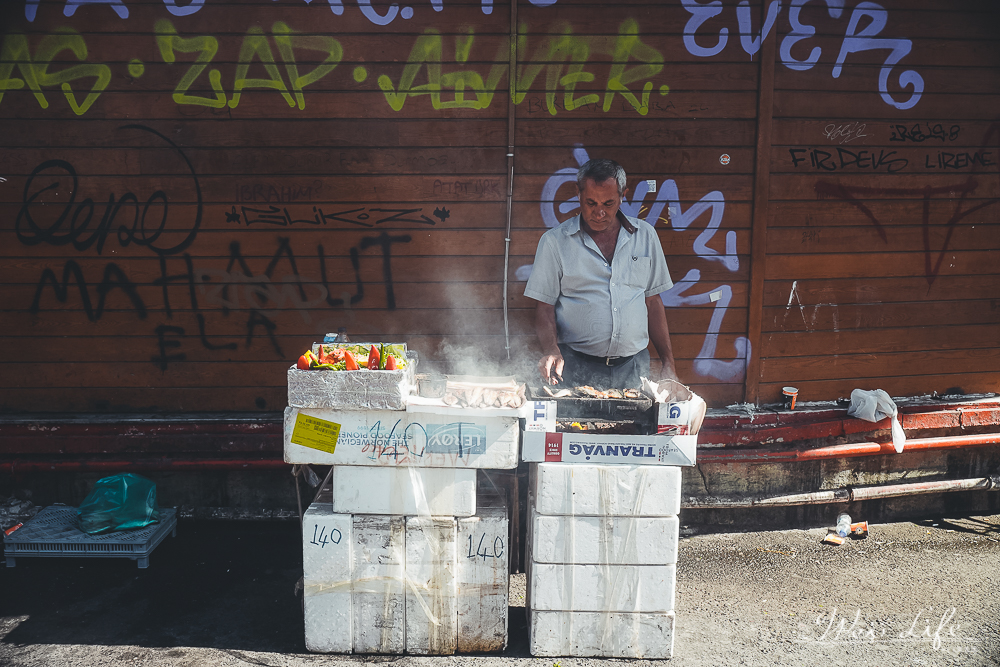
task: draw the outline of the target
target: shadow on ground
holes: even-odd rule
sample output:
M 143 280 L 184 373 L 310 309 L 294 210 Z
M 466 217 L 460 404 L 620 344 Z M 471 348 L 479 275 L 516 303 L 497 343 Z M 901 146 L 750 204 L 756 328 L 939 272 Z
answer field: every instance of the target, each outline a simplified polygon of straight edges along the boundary
M 295 586 L 301 575 L 301 540 L 297 521 L 269 522 L 233 522 L 180 520 L 176 538 L 169 537 L 151 554 L 149 569 L 139 570 L 133 560 L 82 558 L 18 558 L 14 568 L 0 567 L 0 618 L 23 618 L 0 642 L 17 645 L 70 644 L 165 648 L 178 646 L 283 653 L 305 653 L 301 594 L 295 594 Z M 503 656 L 528 656 L 527 631 L 523 607 L 510 607 L 510 643 Z

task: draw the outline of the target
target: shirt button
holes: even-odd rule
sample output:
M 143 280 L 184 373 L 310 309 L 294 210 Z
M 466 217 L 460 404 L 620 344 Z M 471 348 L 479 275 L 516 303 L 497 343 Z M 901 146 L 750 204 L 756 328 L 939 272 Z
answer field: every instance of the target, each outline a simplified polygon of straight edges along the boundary
M 603 265 L 606 267 L 609 265 L 606 263 Z
M 618 309 L 616 308 L 612 309 L 615 311 L 613 312 L 617 312 Z

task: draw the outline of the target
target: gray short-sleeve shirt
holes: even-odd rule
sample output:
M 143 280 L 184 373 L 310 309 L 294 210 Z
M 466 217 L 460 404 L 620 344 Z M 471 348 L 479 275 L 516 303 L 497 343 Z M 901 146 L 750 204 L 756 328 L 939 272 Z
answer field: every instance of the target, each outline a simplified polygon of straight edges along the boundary
M 636 229 L 632 234 L 622 225 L 610 266 L 593 239 L 581 228 L 579 214 L 547 232 L 539 240 L 533 267 L 524 292 L 525 296 L 555 306 L 558 341 L 580 352 L 596 356 L 620 357 L 633 355 L 647 347 L 649 340 L 645 298 L 662 293 L 673 286 L 659 239 L 653 227 L 644 221 L 620 214 Z

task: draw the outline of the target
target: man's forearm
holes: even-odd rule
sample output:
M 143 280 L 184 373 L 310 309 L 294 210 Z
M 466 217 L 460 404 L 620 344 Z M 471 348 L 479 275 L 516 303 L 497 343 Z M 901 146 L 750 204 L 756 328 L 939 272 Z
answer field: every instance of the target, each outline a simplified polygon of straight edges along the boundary
M 542 302 L 538 302 L 536 307 L 535 322 L 536 333 L 544 355 L 560 355 L 560 351 L 558 347 L 558 340 L 555 315 L 555 306 Z
M 665 309 L 659 295 L 646 297 L 649 337 L 663 365 L 661 372 L 661 377 L 678 379 L 673 355 L 668 326 L 665 314 Z

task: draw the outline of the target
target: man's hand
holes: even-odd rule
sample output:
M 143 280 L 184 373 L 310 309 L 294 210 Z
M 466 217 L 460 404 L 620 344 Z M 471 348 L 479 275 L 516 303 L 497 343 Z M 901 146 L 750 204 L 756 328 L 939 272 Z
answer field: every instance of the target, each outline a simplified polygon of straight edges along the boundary
M 544 383 L 548 385 L 561 383 L 564 360 L 558 347 L 554 305 L 547 304 L 539 301 L 536 307 L 536 332 L 543 351 L 547 353 L 540 360 L 538 364 L 539 371 Z
M 564 365 L 564 360 L 561 354 L 550 354 L 542 357 L 538 364 L 539 371 L 544 383 L 548 385 L 559 384 L 562 380 L 562 373 Z

